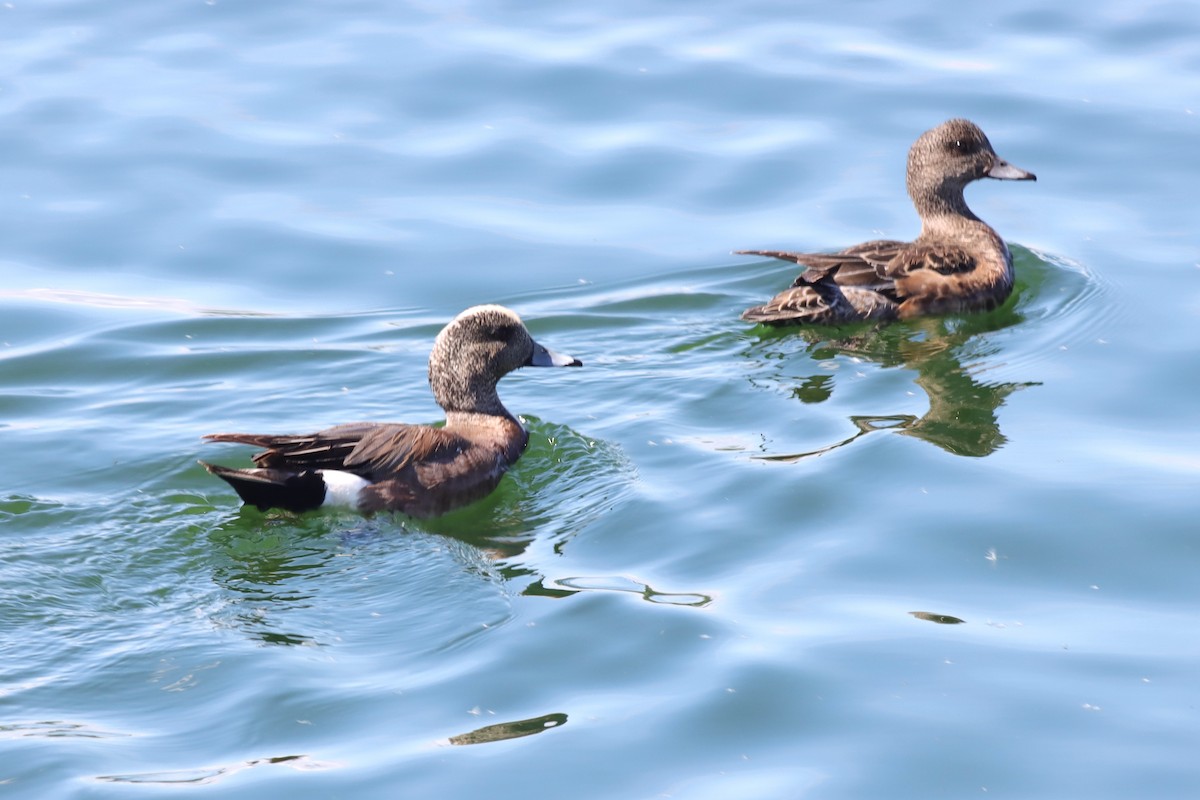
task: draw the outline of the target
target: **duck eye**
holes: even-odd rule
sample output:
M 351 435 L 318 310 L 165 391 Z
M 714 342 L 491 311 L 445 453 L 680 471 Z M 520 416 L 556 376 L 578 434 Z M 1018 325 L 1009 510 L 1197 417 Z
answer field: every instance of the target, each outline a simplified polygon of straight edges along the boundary
M 515 326 L 502 324 L 491 327 L 488 331 L 489 338 L 505 343 L 511 341 L 516 331 Z
M 970 154 L 978 151 L 978 143 L 972 140 L 957 139 L 953 141 L 952 148 L 959 153 L 964 154 Z

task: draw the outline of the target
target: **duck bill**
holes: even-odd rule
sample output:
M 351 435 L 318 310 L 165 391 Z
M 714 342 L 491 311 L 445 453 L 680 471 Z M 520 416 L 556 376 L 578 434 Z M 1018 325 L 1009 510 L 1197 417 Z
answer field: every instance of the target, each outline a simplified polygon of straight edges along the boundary
M 525 365 L 539 367 L 581 367 L 583 362 L 569 355 L 558 353 L 535 342 L 532 353 Z
M 1036 181 L 1036 175 L 1030 172 L 1021 169 L 1001 159 L 997 158 L 991 169 L 987 172 L 987 177 L 1006 180 L 1031 180 Z

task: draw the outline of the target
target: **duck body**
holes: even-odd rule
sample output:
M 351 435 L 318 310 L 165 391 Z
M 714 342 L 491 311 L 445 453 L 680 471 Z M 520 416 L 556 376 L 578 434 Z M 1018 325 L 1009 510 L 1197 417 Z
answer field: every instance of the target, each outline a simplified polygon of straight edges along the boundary
M 806 253 L 752 249 L 738 253 L 790 260 L 807 267 L 790 286 L 763 305 L 745 310 L 743 320 L 770 324 L 838 324 L 855 321 L 905 319 L 920 316 L 989 310 L 1003 303 L 1013 289 L 1012 255 L 1001 237 L 967 207 L 962 191 L 972 181 L 986 177 L 1008 180 L 1037 180 L 1035 175 L 1000 159 L 978 125 L 956 118 L 924 133 L 913 145 L 908 156 L 907 189 L 922 222 L 921 234 L 911 242 L 884 240 L 866 242 L 835 253 Z
M 534 342 L 515 313 L 500 306 L 478 306 L 464 311 L 439 334 L 430 357 L 429 379 L 436 398 L 447 414 L 444 427 L 395 423 L 363 422 L 344 424 L 306 435 L 219 433 L 203 437 L 209 441 L 238 443 L 265 448 L 253 456 L 256 468 L 238 469 L 200 462 L 211 472 L 229 483 L 247 505 L 301 512 L 324 507 L 346 507 L 365 514 L 391 510 L 420 518 L 433 517 L 481 499 L 493 491 L 509 467 L 519 459 L 528 442 L 528 433 L 500 402 L 495 385 L 504 374 L 523 366 L 582 366 L 579 360 L 553 352 Z

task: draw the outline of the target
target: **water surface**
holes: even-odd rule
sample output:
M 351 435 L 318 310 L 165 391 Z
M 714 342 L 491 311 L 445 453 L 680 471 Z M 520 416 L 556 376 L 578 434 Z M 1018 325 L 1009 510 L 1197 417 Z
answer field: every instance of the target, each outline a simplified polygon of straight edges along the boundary
M 1194 796 L 1197 784 L 1196 611 L 1200 272 L 1194 210 L 1200 29 L 1189 5 L 966 8 L 952 4 L 615 3 L 583 9 L 547 3 L 209 2 L 122 5 L 81 0 L 0 7 L 0 243 L 1 584 L 0 783 L 10 797 L 491 797 L 869 798 Z M 519 372 L 503 381 L 501 395 L 531 430 L 529 451 L 489 499 L 435 521 L 246 511 L 195 459 L 246 464 L 246 449 L 200 443 L 215 430 L 304 431 L 355 419 L 438 421 L 424 376 L 432 337 L 461 308 L 498 301 L 519 310 L 539 341 L 583 359 L 584 370 Z M 902 188 L 905 150 L 920 132 L 953 115 L 979 121 L 1002 156 L 1038 174 L 1037 184 L 982 183 L 967 190 L 970 205 L 1010 241 L 1018 275 L 1013 299 L 988 315 L 801 332 L 748 326 L 737 315 L 789 283 L 796 267 L 729 254 L 739 248 L 831 249 L 874 237 L 911 238 L 918 225 Z

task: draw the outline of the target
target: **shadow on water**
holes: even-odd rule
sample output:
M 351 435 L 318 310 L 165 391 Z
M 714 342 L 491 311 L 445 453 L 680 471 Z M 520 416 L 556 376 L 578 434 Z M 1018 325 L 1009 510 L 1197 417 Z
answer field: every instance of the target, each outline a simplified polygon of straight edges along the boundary
M 1089 301 L 1103 289 L 1086 271 L 1014 245 L 1017 279 L 1013 294 L 998 310 L 974 315 L 921 319 L 890 324 L 799 328 L 760 328 L 746 355 L 774 366 L 765 377 L 751 377 L 752 385 L 786 392 L 803 404 L 827 402 L 837 390 L 836 370 L 830 365 L 869 363 L 885 369 L 901 368 L 915 373 L 914 383 L 923 390 L 929 405 L 925 414 L 890 413 L 848 416 L 856 431 L 840 441 L 809 451 L 758 456 L 765 461 L 795 461 L 827 453 L 879 430 L 889 430 L 925 441 L 953 455 L 982 458 L 1001 448 L 1007 440 L 1000 427 L 998 411 L 1013 392 L 1041 384 L 1035 380 L 986 380 L 1001 365 L 1010 373 L 1043 357 L 1046 350 L 1060 348 L 1064 330 L 1076 329 L 1068 338 L 1076 338 L 1088 326 L 1076 326 L 1080 314 L 1096 315 L 1096 305 Z M 802 352 L 817 368 L 795 376 L 796 360 Z

